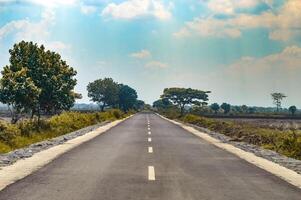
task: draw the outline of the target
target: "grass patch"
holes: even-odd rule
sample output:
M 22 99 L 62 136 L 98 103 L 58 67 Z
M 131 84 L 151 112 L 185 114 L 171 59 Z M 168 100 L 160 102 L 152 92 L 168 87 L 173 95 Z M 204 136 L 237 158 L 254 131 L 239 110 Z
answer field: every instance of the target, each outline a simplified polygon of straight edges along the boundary
M 187 123 L 193 124 L 202 127 L 207 128 L 212 131 L 218 132 L 240 141 L 260 146 L 267 149 L 273 150 L 281 154 L 297 159 L 301 159 L 301 134 L 300 130 L 284 130 L 269 128 L 258 127 L 254 125 L 245 123 L 239 123 L 227 121 L 222 121 L 216 120 L 194 115 L 189 114 L 179 119 Z
M 14 125 L 9 123 L 4 122 L 0 122 L 0 153 L 6 153 L 15 149 L 22 148 L 38 142 L 60 136 L 80 129 L 89 126 L 106 121 L 112 121 L 126 117 L 133 113 L 128 113 L 126 114 L 117 109 L 113 109 L 105 112 L 86 113 L 74 112 L 65 112 L 59 115 L 56 115 L 46 120 L 42 120 L 39 124 L 36 120 L 29 120 L 20 122 Z

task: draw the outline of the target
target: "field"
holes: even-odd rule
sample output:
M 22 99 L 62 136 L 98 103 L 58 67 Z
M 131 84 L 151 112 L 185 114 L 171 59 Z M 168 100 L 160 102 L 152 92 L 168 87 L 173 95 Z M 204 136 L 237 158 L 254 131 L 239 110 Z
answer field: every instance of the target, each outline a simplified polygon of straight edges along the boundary
M 255 118 L 214 118 L 214 119 L 222 121 L 231 121 L 237 123 L 244 123 L 254 125 L 263 128 L 271 128 L 283 130 L 291 130 L 289 129 L 297 130 L 301 130 L 301 119 L 283 119 Z

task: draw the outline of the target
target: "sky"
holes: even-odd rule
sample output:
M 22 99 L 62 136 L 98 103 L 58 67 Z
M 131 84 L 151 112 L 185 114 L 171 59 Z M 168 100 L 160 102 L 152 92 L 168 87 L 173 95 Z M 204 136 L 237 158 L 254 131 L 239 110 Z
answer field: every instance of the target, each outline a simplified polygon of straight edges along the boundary
M 288 96 L 283 102 L 284 106 L 294 105 L 301 108 L 301 0 L 137 0 L 21 0 L 0 0 L 0 69 L 9 63 L 9 55 L 8 50 L 16 43 L 22 40 L 33 41 L 61 54 L 63 59 L 78 72 L 76 77 L 78 81 L 75 90 L 84 96 L 78 103 L 90 103 L 86 90 L 87 84 L 99 78 L 110 77 L 116 81 L 131 86 L 137 90 L 139 98 L 150 104 L 159 97 L 165 87 L 189 87 L 212 92 L 209 97 L 209 103 L 218 103 L 227 102 L 235 105 L 272 106 L 272 100 L 270 94 L 274 92 L 282 92 Z

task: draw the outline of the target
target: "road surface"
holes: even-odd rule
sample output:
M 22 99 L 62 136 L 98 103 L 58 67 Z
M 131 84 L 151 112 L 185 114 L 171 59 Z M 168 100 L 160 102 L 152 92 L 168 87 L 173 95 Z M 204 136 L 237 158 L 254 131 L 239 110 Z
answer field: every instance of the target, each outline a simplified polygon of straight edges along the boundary
M 21 180 L 9 186 L 0 193 L 0 200 L 127 200 L 131 199 L 136 200 L 154 199 L 169 200 L 282 200 L 301 200 L 301 190 L 291 185 L 277 177 L 189 133 L 183 129 L 153 114 L 147 113 L 136 114 L 136 115 L 92 140 L 77 147 L 59 157 L 41 169 Z

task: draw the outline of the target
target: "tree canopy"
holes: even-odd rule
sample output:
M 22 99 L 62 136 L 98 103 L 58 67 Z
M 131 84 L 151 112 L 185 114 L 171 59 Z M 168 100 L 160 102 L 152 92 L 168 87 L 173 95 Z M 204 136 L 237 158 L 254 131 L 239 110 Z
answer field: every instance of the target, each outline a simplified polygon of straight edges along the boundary
M 227 103 L 223 103 L 220 107 L 224 110 L 224 114 L 225 114 L 229 113 L 231 109 L 231 105 Z
M 289 112 L 290 111 L 292 115 L 296 115 L 295 114 L 297 110 L 297 107 L 293 105 L 294 106 L 290 106 L 289 108 Z
M 37 115 L 39 118 L 41 112 L 52 113 L 57 111 L 70 109 L 73 105 L 76 98 L 81 96 L 73 91 L 76 84 L 76 79 L 73 77 L 77 74 L 73 68 L 68 66 L 66 62 L 62 60 L 60 55 L 51 51 L 46 51 L 43 45 L 39 46 L 31 42 L 20 41 L 22 42 L 15 44 L 11 50 L 9 50 L 10 56 L 10 64 L 4 67 L 3 71 L 1 72 L 2 76 L 0 83 L 0 101 L 9 106 L 13 114 L 13 122 L 18 119 L 18 114 L 24 112 L 31 112 L 32 116 Z
M 93 82 L 89 83 L 87 87 L 88 93 L 88 97 L 90 97 L 92 101 L 93 101 L 100 105 L 102 112 L 106 106 L 113 106 L 117 104 L 118 103 L 119 95 L 119 85 L 111 78 L 103 78 L 105 79 L 100 79 L 96 80 Z
M 188 105 L 194 106 L 192 105 L 199 106 L 206 105 L 208 100 L 208 93 L 211 93 L 208 91 L 204 91 L 195 89 L 187 88 L 165 88 L 161 97 L 162 99 L 166 99 L 170 101 L 179 107 L 181 111 L 181 115 L 183 115 L 185 106 Z
M 210 107 L 215 113 L 215 115 L 220 108 L 219 104 L 215 103 L 214 103 L 210 105 Z
M 119 87 L 119 108 L 120 108 L 125 111 L 128 111 L 130 109 L 134 108 L 134 107 L 137 102 L 137 98 L 138 98 L 136 90 L 135 90 L 127 85 L 120 84 Z
M 105 107 L 118 107 L 124 111 L 126 112 L 130 110 L 131 109 L 138 109 L 144 106 L 144 102 L 137 99 L 138 98 L 136 90 L 127 85 L 117 83 L 111 78 L 106 78 L 102 79 L 99 79 L 92 82 L 88 84 L 87 88 L 88 92 L 88 96 L 90 97 L 92 101 L 96 102 L 100 107 L 103 112 Z

